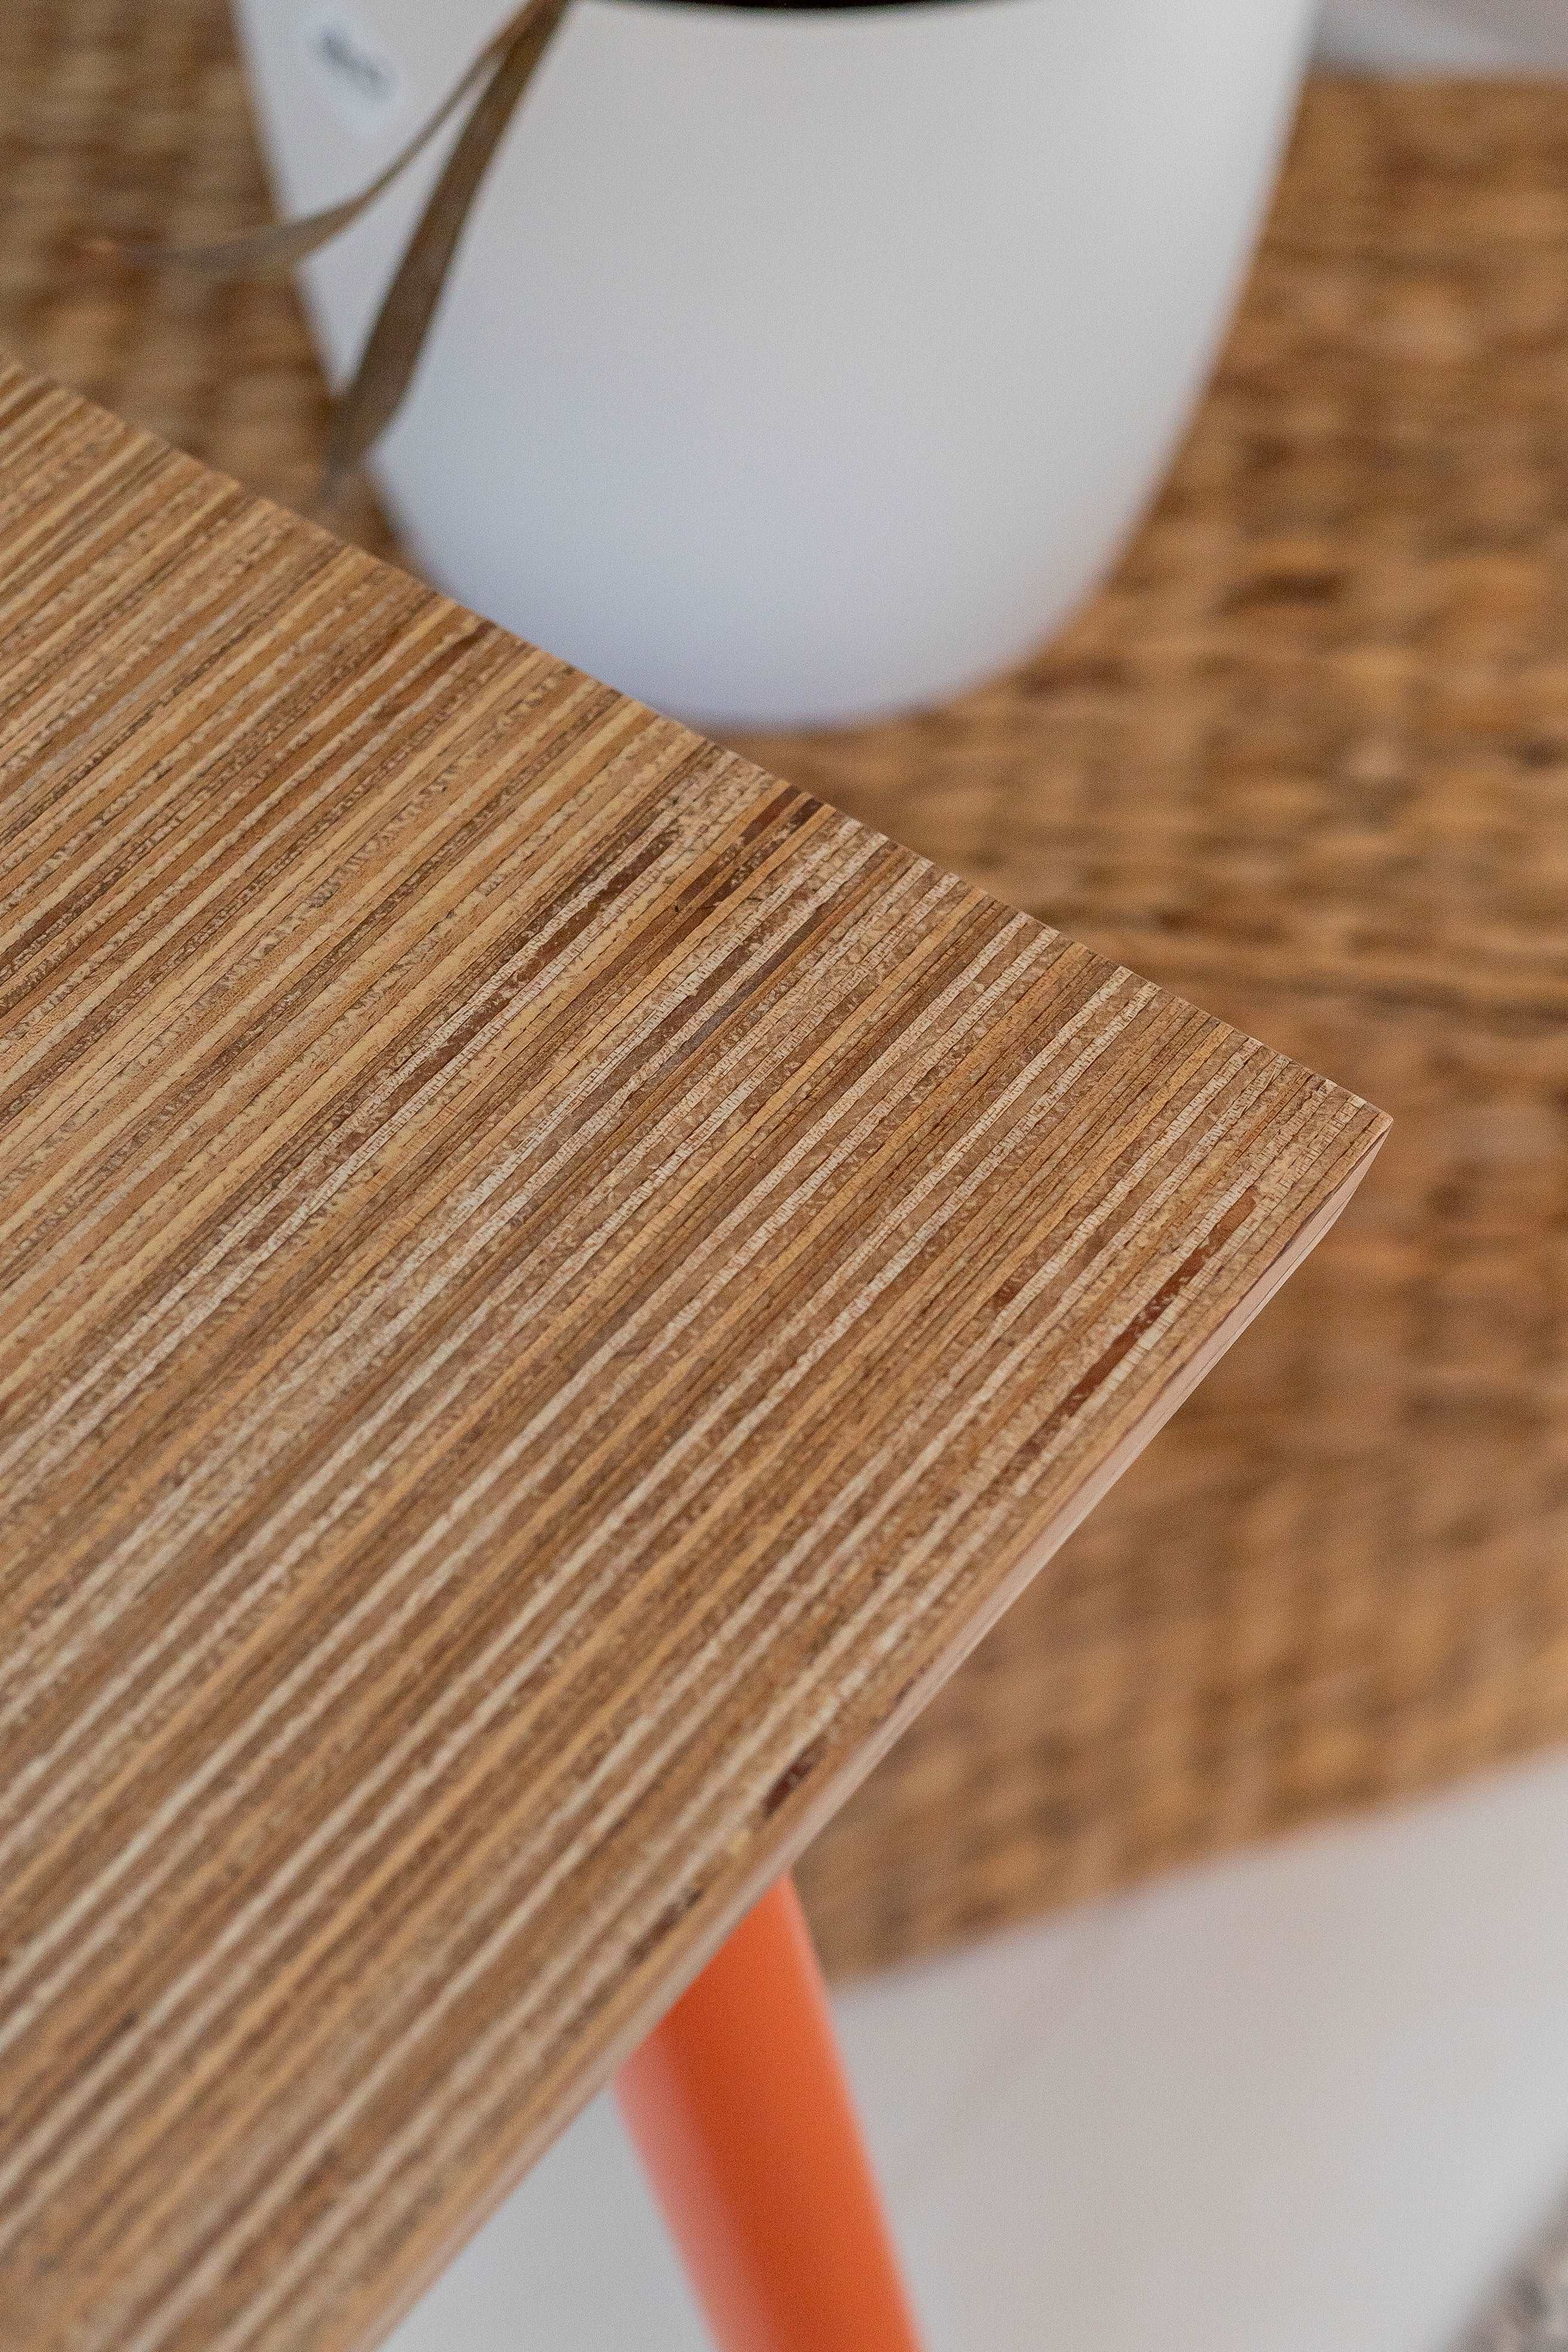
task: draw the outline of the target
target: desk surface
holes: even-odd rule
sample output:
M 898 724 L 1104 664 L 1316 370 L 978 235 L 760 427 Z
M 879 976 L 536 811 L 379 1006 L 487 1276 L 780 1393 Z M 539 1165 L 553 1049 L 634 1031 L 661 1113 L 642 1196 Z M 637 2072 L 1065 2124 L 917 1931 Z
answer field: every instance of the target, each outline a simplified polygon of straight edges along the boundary
M 0 1223 L 5 1231 L 0 1333 L 0 2298 L 26 2352 L 318 2352 L 374 2339 L 605 2074 L 1333 1218 L 1384 1132 L 1362 1101 L 67 394 L 0 373 Z

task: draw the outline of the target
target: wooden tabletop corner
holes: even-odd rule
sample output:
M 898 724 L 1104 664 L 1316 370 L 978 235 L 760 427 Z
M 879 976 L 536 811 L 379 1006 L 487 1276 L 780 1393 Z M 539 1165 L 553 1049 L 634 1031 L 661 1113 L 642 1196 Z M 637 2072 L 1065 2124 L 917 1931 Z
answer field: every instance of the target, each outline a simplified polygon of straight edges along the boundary
M 7 2352 L 339 2352 L 374 2341 L 595 2086 L 1326 1227 L 1363 1171 L 1386 1123 L 1356 1097 L 75 398 L 9 368 L 0 383 L 0 2302 Z

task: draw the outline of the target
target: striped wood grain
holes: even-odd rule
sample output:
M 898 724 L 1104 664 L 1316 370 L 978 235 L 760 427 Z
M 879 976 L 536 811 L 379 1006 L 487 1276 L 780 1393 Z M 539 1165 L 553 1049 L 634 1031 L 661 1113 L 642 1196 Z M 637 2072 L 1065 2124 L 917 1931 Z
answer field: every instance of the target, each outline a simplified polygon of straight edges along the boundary
M 0 372 L 0 2331 L 33 2352 L 322 2352 L 373 2341 L 589 2092 L 1331 1220 L 1381 1137 L 1382 1118 L 1355 1098 L 68 395 Z

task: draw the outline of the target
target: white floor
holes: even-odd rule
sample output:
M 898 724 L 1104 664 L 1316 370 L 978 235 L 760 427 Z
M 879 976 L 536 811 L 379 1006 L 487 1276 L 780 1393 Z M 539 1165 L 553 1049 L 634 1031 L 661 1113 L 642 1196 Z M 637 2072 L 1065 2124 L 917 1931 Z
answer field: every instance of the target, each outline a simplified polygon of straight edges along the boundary
M 843 2033 L 933 2352 L 1443 2352 L 1490 2278 L 1568 2189 L 1568 1760 L 1558 1759 L 1372 1822 L 1298 1839 L 855 1990 L 840 2003 Z M 589 2110 L 393 2339 L 397 2352 L 705 2352 L 702 2337 L 606 2101 Z

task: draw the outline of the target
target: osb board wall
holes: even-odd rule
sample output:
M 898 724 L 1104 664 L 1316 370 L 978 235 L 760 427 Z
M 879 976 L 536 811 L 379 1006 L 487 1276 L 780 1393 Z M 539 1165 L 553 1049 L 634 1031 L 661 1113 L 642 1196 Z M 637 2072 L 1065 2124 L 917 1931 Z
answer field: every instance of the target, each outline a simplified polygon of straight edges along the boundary
M 1065 640 L 1030 667 L 940 715 L 868 731 L 750 745 L 785 773 L 1339 1077 L 1395 1112 L 1395 1134 L 1342 1228 L 811 1851 L 801 1874 L 828 1958 L 842 1969 L 896 1958 L 1332 1809 L 1424 1788 L 1568 1731 L 1568 91 L 1545 86 L 1320 83 L 1310 91 L 1267 243 L 1216 383 L 1156 512 L 1110 586 Z M 0 102 L 12 117 L 0 200 L 0 341 L 274 495 L 304 496 L 322 429 L 321 390 L 288 291 L 140 280 L 72 259 L 84 226 L 216 233 L 264 204 L 223 12 L 208 0 L 21 0 L 0 14 Z

